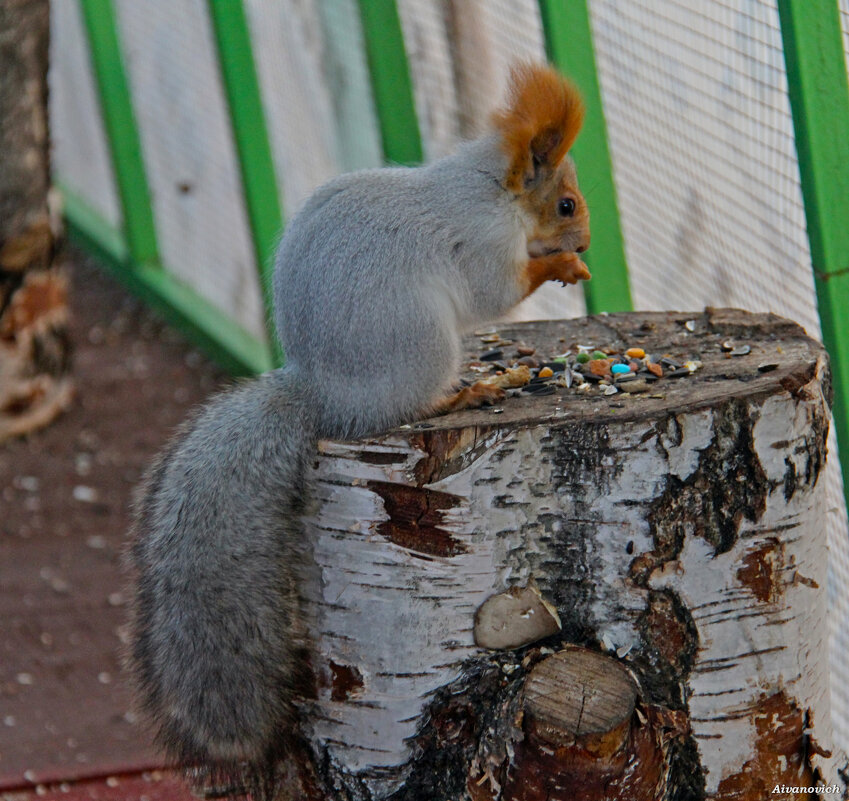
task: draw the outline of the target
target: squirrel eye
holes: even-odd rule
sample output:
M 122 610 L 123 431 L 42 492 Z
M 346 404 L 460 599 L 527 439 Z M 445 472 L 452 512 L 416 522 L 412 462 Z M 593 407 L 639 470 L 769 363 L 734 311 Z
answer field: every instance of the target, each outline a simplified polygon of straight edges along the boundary
M 570 217 L 574 214 L 576 206 L 575 201 L 571 198 L 562 198 L 558 201 L 557 208 L 558 214 L 563 217 Z

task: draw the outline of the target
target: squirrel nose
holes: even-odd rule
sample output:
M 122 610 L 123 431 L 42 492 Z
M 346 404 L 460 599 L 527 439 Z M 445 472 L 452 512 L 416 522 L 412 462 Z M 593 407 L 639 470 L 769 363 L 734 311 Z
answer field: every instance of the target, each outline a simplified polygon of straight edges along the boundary
M 579 247 L 576 250 L 577 253 L 583 253 L 589 248 L 590 244 L 590 235 L 588 231 Z

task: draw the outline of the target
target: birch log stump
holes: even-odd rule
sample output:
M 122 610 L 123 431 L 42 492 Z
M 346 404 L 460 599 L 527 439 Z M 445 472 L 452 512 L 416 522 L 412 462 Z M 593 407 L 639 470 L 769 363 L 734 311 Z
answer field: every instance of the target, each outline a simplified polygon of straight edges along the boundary
M 632 345 L 679 360 L 699 359 L 704 366 L 689 377 L 660 379 L 643 395 L 559 388 L 552 394 L 509 397 L 501 406 L 434 418 L 355 443 L 323 442 L 314 469 L 315 495 L 306 520 L 314 549 L 305 618 L 312 630 L 314 697 L 304 702 L 303 752 L 288 772 L 293 798 L 418 801 L 543 801 L 547 799 L 716 799 L 741 801 L 807 797 L 791 788 L 839 782 L 844 762 L 831 753 L 825 582 L 827 553 L 822 485 L 831 392 L 826 354 L 798 325 L 771 315 L 709 309 L 697 314 L 641 313 L 505 326 L 498 333 L 550 357 L 581 344 L 622 351 Z M 732 357 L 722 349 L 728 339 L 752 352 Z M 470 337 L 469 358 L 492 346 Z

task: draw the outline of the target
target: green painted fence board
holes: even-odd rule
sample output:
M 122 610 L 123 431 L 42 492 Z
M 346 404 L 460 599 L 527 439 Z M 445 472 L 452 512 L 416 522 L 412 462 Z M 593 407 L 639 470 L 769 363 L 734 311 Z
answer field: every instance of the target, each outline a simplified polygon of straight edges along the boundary
M 591 213 L 591 247 L 583 257 L 591 270 L 592 280 L 583 285 L 588 311 L 592 313 L 632 310 L 627 268 L 600 89 L 596 68 L 589 14 L 586 0 L 539 0 L 548 58 L 559 69 L 574 81 L 583 94 L 587 110 L 584 127 L 571 151 L 577 165 L 582 189 L 586 194 Z
M 849 90 L 837 0 L 778 0 L 790 98 L 823 340 L 831 359 L 834 389 L 833 419 L 837 434 L 844 480 L 844 493 L 849 507 L 849 352 Z
M 418 164 L 424 159 L 412 87 L 409 65 L 404 45 L 403 34 L 395 0 L 359 0 L 369 67 L 371 74 L 374 98 L 379 121 L 385 160 L 395 164 Z
M 272 359 L 268 346 L 251 335 L 189 287 L 179 282 L 159 266 L 134 262 L 124 236 L 68 188 L 62 188 L 66 220 L 70 237 L 107 267 L 133 292 L 153 307 L 203 349 L 226 370 L 237 375 L 248 375 L 268 371 L 272 366 Z
M 91 59 L 123 217 L 123 224 L 127 245 L 134 261 L 140 264 L 158 264 L 158 249 L 149 188 L 144 167 L 140 141 L 119 43 L 114 8 L 111 0 L 79 0 L 87 35 Z
M 282 363 L 282 353 L 274 330 L 272 280 L 275 250 L 283 227 L 283 216 L 277 184 L 277 178 L 268 133 L 247 21 L 242 0 L 208 0 L 208 6 L 218 49 L 220 70 L 230 113 L 230 119 L 238 157 L 247 211 L 258 268 L 266 315 L 266 325 L 277 363 Z
M 339 165 L 344 172 L 379 167 L 383 162 L 382 142 L 373 98 L 370 74 L 366 57 L 365 42 L 357 0 L 336 0 L 318 4 L 325 49 L 324 54 L 326 75 L 331 76 L 328 85 L 334 116 L 334 141 Z

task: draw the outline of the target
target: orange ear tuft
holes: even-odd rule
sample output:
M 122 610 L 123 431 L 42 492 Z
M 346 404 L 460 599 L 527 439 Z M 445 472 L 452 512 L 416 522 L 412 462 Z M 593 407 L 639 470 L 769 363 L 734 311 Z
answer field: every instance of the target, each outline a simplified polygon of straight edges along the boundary
M 493 123 L 501 137 L 503 149 L 510 161 L 504 183 L 509 190 L 520 192 L 535 180 L 542 169 L 552 169 L 560 163 L 574 142 L 582 125 L 584 116 L 584 103 L 576 86 L 547 65 L 519 64 L 512 69 L 508 105 L 493 114 Z

